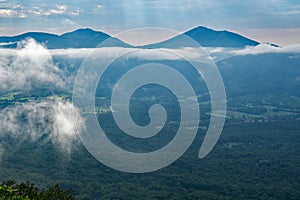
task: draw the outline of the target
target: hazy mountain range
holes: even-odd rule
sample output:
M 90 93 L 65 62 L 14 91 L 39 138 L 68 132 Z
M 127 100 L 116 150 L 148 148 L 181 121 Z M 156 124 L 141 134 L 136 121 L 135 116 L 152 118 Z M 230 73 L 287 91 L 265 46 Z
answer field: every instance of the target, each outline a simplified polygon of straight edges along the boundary
M 83 48 L 94 48 L 100 43 L 104 41 L 110 37 L 110 44 L 106 46 L 112 46 L 129 47 L 131 46 L 118 39 L 112 37 L 105 33 L 86 28 L 87 29 L 79 29 L 72 32 L 65 33 L 61 35 L 57 35 L 48 33 L 38 32 L 28 32 L 20 35 L 8 37 L 0 37 L 0 45 L 2 42 L 2 48 L 17 48 L 17 43 L 28 38 L 34 38 L 37 42 L 42 43 L 46 45 L 48 49 Z
M 102 44 L 102 46 L 109 46 L 132 47 L 132 46 L 126 43 L 103 32 L 99 31 L 95 31 L 86 27 L 85 29 L 79 29 L 72 32 L 65 33 L 61 35 L 39 32 L 28 32 L 20 35 L 14 36 L 8 36 L 0 37 L 0 44 L 2 48 L 16 48 L 17 43 L 27 38 L 34 38 L 37 42 L 45 44 L 49 49 L 66 48 L 93 48 L 102 42 L 109 38 L 110 38 L 109 43 L 105 44 Z M 228 47 L 241 48 L 247 46 L 255 46 L 260 43 L 235 33 L 227 31 L 218 31 L 214 30 L 201 26 L 199 26 L 184 33 L 162 42 L 157 43 L 143 46 L 143 48 L 158 48 L 162 47 L 169 48 L 190 47 L 195 45 L 189 42 L 182 42 L 187 35 L 204 47 Z

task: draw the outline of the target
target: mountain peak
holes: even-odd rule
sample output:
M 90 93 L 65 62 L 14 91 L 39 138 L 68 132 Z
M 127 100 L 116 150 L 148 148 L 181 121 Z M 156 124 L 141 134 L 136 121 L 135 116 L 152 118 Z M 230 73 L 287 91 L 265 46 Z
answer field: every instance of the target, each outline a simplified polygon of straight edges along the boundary
M 77 29 L 70 32 L 67 32 L 61 35 L 63 35 L 73 33 L 94 33 L 98 32 L 90 28 L 79 28 L 81 29 Z
M 219 47 L 238 48 L 242 48 L 246 46 L 255 46 L 259 44 L 259 43 L 255 41 L 233 32 L 221 30 L 221 31 L 214 30 L 203 26 L 198 26 L 184 33 L 174 37 L 168 40 L 158 43 L 144 46 L 144 48 L 170 48 L 193 47 L 200 45 L 204 47 Z M 195 41 L 187 41 L 186 36 L 188 36 Z
M 96 31 L 90 28 L 81 28 L 74 31 L 79 31 L 92 32 L 96 32 Z
M 259 44 L 259 43 L 255 41 L 236 33 L 224 30 L 219 30 L 221 31 L 211 29 L 203 26 L 199 26 L 186 32 L 184 34 L 190 37 L 196 41 L 201 45 L 205 47 L 236 47 L 255 46 Z
M 203 26 L 199 25 L 201 26 L 198 26 L 190 30 L 190 31 L 195 30 L 206 30 L 213 31 L 213 29 Z
M 84 38 L 89 37 L 90 39 L 102 37 L 106 38 L 111 37 L 105 33 L 88 28 L 79 28 L 81 29 L 73 30 L 75 31 L 65 33 L 61 35 L 61 37 L 70 38 Z

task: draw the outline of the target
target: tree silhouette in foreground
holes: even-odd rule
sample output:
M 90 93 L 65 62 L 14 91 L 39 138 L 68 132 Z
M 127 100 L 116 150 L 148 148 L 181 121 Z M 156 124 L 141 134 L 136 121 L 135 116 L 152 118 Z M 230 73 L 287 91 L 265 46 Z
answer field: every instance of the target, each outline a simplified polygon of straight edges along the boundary
M 74 200 L 74 196 L 72 191 L 70 190 L 64 190 L 62 189 L 57 185 L 47 189 L 43 189 L 40 193 L 37 187 L 33 184 L 28 182 L 24 183 L 17 184 L 14 180 L 4 181 L 0 186 L 0 200 Z

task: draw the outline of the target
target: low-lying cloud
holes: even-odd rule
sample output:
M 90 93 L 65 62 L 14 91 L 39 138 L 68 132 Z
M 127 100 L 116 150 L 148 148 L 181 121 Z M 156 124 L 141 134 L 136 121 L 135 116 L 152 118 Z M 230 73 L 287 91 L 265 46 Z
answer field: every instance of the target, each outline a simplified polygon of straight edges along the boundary
M 221 60 L 234 56 L 245 55 L 253 55 L 271 53 L 300 53 L 300 45 L 295 45 L 283 47 L 279 47 L 273 46 L 269 44 L 260 44 L 256 46 L 248 46 L 244 48 L 234 48 L 212 47 L 196 48 L 190 47 L 186 47 L 178 49 L 159 48 L 157 49 L 147 49 L 131 48 L 132 52 L 125 55 L 125 58 L 136 58 L 148 60 L 179 60 L 186 59 L 191 60 L 204 61 L 211 58 L 214 62 Z M 58 49 L 50 50 L 51 55 L 64 57 L 72 59 L 73 58 L 84 58 L 92 53 L 95 57 L 99 58 L 104 57 L 113 57 L 117 58 L 119 54 L 120 55 L 129 50 L 128 48 L 116 47 L 102 47 L 104 48 L 92 49 L 94 48 L 71 49 Z
M 64 87 L 64 79 L 63 75 L 57 66 L 53 64 L 52 57 L 48 50 L 43 46 L 32 39 L 28 39 L 20 43 L 18 49 L 0 49 L 0 92 L 4 92 L 19 89 L 30 89 L 33 83 L 43 84 L 48 83 L 55 85 L 57 87 Z
M 242 49 L 232 51 L 233 55 L 253 55 L 271 53 L 300 53 L 300 45 L 294 45 L 283 47 L 278 47 L 267 44 L 260 44 L 256 46 L 249 46 Z
M 0 159 L 8 146 L 5 142 L 8 137 L 14 147 L 26 140 L 34 142 L 41 140 L 44 142 L 52 142 L 58 148 L 64 152 L 71 153 L 72 145 L 78 142 L 77 131 L 81 131 L 84 127 L 84 122 L 78 109 L 70 102 L 66 100 L 58 99 L 53 100 L 45 98 L 38 98 L 36 101 L 35 98 L 30 98 L 21 102 L 15 102 L 11 101 L 8 105 L 0 110 L 0 136 L 2 143 L 0 141 Z M 38 86 L 39 90 L 43 91 L 45 86 L 49 85 L 64 90 L 68 82 L 63 70 L 53 63 L 52 55 L 46 47 L 32 39 L 28 39 L 19 43 L 17 49 L 0 49 L 0 94 L 6 94 L 12 91 L 16 91 L 23 93 L 24 91 L 34 92 L 33 88 Z
M 0 111 L 0 131 L 1 137 L 9 136 L 11 138 L 16 142 L 21 142 L 28 139 L 33 142 L 40 141 L 43 137 L 43 140 L 50 141 L 65 152 L 70 153 L 72 145 L 78 140 L 77 131 L 81 131 L 84 127 L 84 122 L 78 109 L 69 102 L 58 99 L 56 100 L 46 100 L 38 102 L 17 103 L 17 104 L 9 106 Z M 0 153 L 2 148 L 4 147 L 0 146 Z
M 162 48 L 156 49 L 146 49 L 134 48 L 112 47 L 104 47 L 100 48 L 91 48 L 69 49 L 55 49 L 49 50 L 52 56 L 58 56 L 68 58 L 84 58 L 92 53 L 95 57 L 99 58 L 106 57 L 104 58 L 111 57 L 118 58 L 118 56 L 122 55 L 126 58 L 138 58 L 148 60 L 173 60 L 190 59 L 192 60 L 205 58 L 209 58 L 208 52 L 212 49 L 205 49 L 195 48 L 185 47 L 187 48 L 173 49 Z

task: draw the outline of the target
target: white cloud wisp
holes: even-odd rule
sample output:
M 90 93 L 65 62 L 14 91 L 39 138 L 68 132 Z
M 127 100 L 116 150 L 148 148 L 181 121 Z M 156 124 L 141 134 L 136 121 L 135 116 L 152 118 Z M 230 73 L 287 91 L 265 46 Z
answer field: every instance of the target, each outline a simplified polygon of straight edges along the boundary
M 73 104 L 67 101 L 59 100 L 53 101 L 45 100 L 40 102 L 34 102 L 20 103 L 7 107 L 0 111 L 0 129 L 1 137 L 8 135 L 17 141 L 21 142 L 27 139 L 29 139 L 34 142 L 39 140 L 43 137 L 50 141 L 66 153 L 70 153 L 72 145 L 77 141 L 77 127 L 79 130 L 84 127 L 84 122 L 77 108 L 74 107 Z M 77 123 L 75 126 L 75 120 Z

